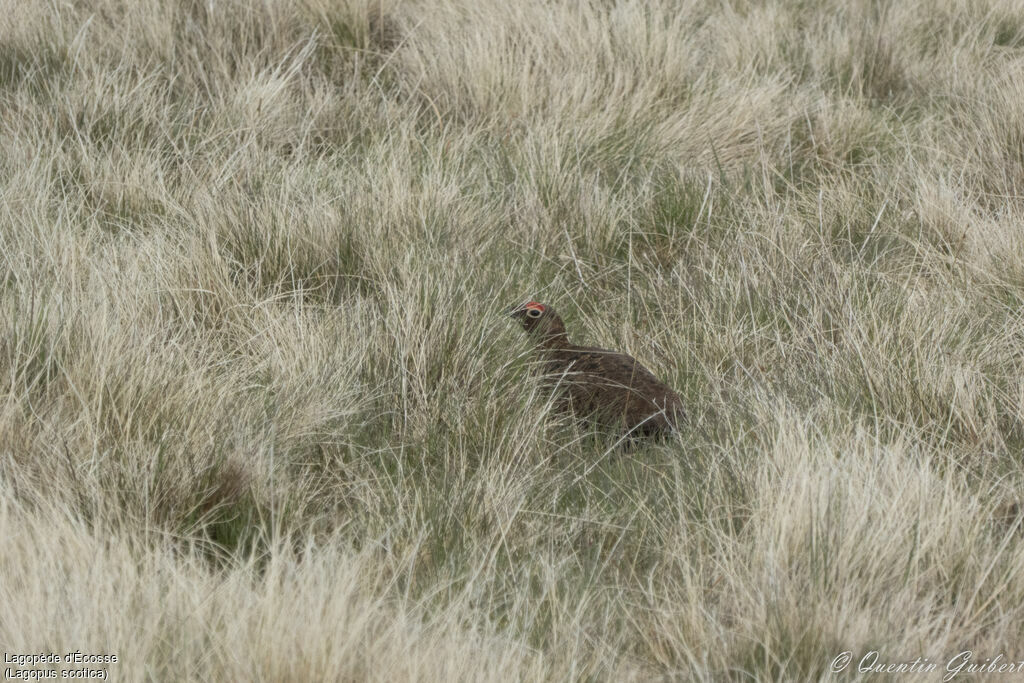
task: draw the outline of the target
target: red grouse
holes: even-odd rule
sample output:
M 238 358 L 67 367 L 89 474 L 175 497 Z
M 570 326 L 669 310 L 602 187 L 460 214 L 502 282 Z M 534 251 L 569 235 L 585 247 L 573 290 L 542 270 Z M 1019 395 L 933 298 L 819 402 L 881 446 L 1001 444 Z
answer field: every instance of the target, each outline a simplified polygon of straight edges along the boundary
M 663 383 L 631 356 L 598 348 L 577 346 L 570 343 L 562 320 L 550 306 L 532 301 L 511 310 L 510 315 L 519 321 L 535 342 L 542 369 L 547 378 L 563 395 L 569 409 L 575 414 L 602 424 L 624 428 L 631 432 L 646 435 L 663 435 L 678 429 L 684 415 L 682 403 L 677 393 Z

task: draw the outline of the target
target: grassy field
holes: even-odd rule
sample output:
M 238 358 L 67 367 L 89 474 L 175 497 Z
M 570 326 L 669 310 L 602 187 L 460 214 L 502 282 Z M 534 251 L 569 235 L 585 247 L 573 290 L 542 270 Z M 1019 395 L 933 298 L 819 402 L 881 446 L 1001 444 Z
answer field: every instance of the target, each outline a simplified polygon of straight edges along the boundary
M 855 680 L 862 655 L 878 650 L 878 665 L 928 658 L 941 674 L 954 655 L 1024 661 L 1024 5 L 1021 0 L 714 0 L 434 0 L 0 0 L 0 651 L 116 654 L 113 681 Z M 681 393 L 690 417 L 678 438 L 629 450 L 559 414 L 530 371 L 531 346 L 502 310 L 529 297 L 557 306 L 575 341 L 630 352 Z M 845 651 L 853 662 L 836 677 L 829 667 Z

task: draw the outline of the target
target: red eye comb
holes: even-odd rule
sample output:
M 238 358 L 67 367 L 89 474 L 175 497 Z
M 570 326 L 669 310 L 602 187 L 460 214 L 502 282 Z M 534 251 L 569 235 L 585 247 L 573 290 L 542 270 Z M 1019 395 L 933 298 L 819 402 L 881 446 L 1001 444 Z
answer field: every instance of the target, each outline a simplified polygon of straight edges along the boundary
M 545 307 L 544 305 L 534 301 L 530 301 L 523 307 L 526 309 L 532 309 L 537 310 L 541 312 L 545 312 Z

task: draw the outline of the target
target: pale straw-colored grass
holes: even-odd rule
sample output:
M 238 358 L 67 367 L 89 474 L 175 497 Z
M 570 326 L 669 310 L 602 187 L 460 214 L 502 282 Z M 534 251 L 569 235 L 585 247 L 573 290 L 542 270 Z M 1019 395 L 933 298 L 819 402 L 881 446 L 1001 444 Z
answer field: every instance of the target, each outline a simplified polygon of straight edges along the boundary
M 1021 531 L 1024 429 L 1024 2 L 1004 0 L 708 2 L 291 0 L 87 0 L 72 3 L 0 0 L 0 649 L 10 654 L 77 650 L 118 654 L 113 680 L 819 680 L 842 651 L 856 658 L 879 650 L 881 662 L 945 661 L 962 651 L 1024 661 L 1024 535 Z M 631 352 L 683 395 L 690 419 L 677 439 L 631 448 L 558 414 L 530 371 L 530 345 L 500 311 L 528 296 L 557 305 L 576 341 Z

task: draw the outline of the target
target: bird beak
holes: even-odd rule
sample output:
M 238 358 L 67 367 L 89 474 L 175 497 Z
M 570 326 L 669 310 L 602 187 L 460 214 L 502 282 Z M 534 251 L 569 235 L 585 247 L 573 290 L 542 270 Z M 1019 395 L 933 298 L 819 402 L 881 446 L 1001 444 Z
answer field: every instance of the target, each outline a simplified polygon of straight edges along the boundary
M 526 309 L 520 305 L 518 306 L 514 306 L 507 308 L 504 312 L 508 317 L 512 318 L 516 318 L 522 316 Z

